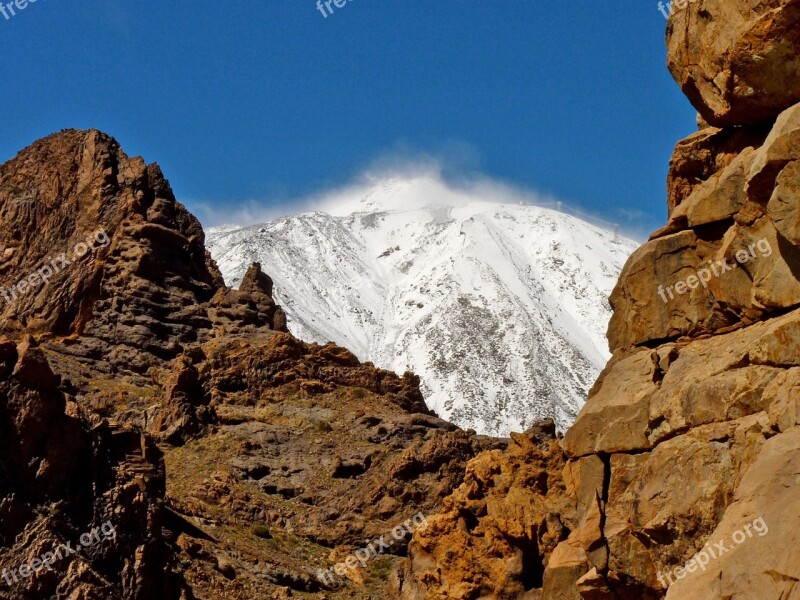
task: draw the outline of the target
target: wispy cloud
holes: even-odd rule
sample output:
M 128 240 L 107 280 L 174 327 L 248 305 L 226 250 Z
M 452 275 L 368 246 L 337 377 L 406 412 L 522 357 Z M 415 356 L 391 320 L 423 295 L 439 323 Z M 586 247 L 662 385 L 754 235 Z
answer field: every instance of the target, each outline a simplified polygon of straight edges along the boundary
M 562 211 L 607 229 L 617 228 L 624 235 L 637 239 L 646 238 L 647 216 L 642 211 L 620 207 L 611 215 L 598 215 L 551 195 L 486 176 L 472 168 L 480 161 L 468 146 L 461 146 L 439 154 L 409 153 L 402 149 L 386 153 L 372 163 L 348 183 L 317 191 L 298 198 L 280 199 L 273 198 L 253 199 L 238 203 L 239 207 L 233 210 L 228 206 L 220 207 L 220 203 L 194 201 L 188 202 L 205 226 L 235 225 L 246 226 L 267 222 L 283 216 L 315 211 L 339 214 L 353 210 L 372 195 L 379 194 L 382 188 L 397 187 L 398 182 L 406 184 L 410 191 L 396 199 L 397 203 L 416 203 L 416 199 L 411 197 L 415 192 L 420 195 L 419 202 L 451 206 L 476 201 L 494 202 L 500 204 L 533 205 Z

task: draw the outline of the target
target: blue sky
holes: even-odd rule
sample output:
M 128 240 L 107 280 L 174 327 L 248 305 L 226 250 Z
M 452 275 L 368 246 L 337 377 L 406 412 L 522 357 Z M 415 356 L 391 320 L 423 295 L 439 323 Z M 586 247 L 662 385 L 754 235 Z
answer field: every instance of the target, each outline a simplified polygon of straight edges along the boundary
M 325 19 L 313 0 L 209 1 L 38 0 L 7 21 L 1 16 L 0 162 L 35 140 L 63 127 L 98 128 L 117 137 L 127 152 L 160 164 L 179 198 L 208 222 L 207 205 L 221 214 L 253 201 L 273 210 L 291 210 L 291 200 L 345 184 L 379 161 L 437 158 L 451 177 L 482 175 L 547 195 L 640 232 L 657 228 L 664 220 L 666 166 L 674 143 L 694 131 L 694 111 L 665 68 L 664 19 L 653 1 L 608 0 L 604 1 L 351 0 Z

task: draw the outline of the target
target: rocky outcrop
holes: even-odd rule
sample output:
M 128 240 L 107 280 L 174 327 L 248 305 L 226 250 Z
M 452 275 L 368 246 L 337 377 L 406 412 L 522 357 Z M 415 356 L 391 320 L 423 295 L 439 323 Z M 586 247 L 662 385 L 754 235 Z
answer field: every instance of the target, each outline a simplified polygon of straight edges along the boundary
M 282 313 L 271 298 L 269 282 L 255 265 L 250 289 L 245 293 L 229 291 L 204 246 L 204 234 L 198 221 L 176 200 L 158 165 L 148 165 L 140 158 L 127 157 L 114 139 L 96 131 L 67 130 L 37 142 L 0 168 L 0 246 L 2 253 L 0 275 L 3 279 L 0 325 L 9 333 L 24 332 L 52 338 L 70 338 L 78 353 L 109 373 L 114 367 L 141 374 L 183 353 L 187 347 L 221 333 L 252 331 L 265 326 L 285 330 Z
M 140 157 L 129 158 L 114 139 L 97 131 L 67 130 L 40 140 L 0 167 L 0 279 L 0 328 L 12 338 L 31 333 L 41 338 L 55 368 L 65 379 L 65 389 L 86 397 L 107 415 L 126 423 L 145 428 L 160 439 L 177 441 L 209 424 L 212 412 L 198 382 L 189 390 L 176 388 L 169 378 L 189 378 L 202 343 L 219 336 L 249 335 L 262 330 L 286 331 L 286 318 L 271 296 L 272 283 L 257 264 L 250 269 L 247 290 L 228 290 L 205 248 L 202 226 L 175 198 L 158 165 L 147 165 Z M 151 391 L 154 378 L 164 384 Z M 147 402 L 152 395 L 159 398 L 159 404 Z
M 490 597 L 515 598 L 534 598 L 542 586 L 545 567 L 557 546 L 593 507 L 574 505 L 569 497 L 571 487 L 576 481 L 575 475 L 581 469 L 595 472 L 598 493 L 602 488 L 602 463 L 583 463 L 572 472 L 565 472 L 565 457 L 557 442 L 554 425 L 551 421 L 539 424 L 524 434 L 512 434 L 512 442 L 507 451 L 496 450 L 485 453 L 469 463 L 464 484 L 446 500 L 442 511 L 429 519 L 426 527 L 417 533 L 410 548 L 413 560 L 395 583 L 395 591 L 406 597 L 420 598 L 439 597 L 463 599 Z
M 611 298 L 615 311 L 609 330 L 609 338 L 612 349 L 659 340 L 713 333 L 750 324 L 773 313 L 792 308 L 800 302 L 800 285 L 797 278 L 800 251 L 793 240 L 797 240 L 796 189 L 797 158 L 800 150 L 799 105 L 783 111 L 762 144 L 747 147 L 726 166 L 695 187 L 671 212 L 669 225 L 657 233 L 631 257 Z M 694 144 L 705 145 L 706 138 L 693 135 Z
M 797 568 L 784 562 L 776 548 L 791 547 L 800 516 L 797 506 L 787 507 L 786 490 L 796 488 L 800 454 L 792 450 L 798 426 L 793 372 L 800 357 L 795 334 L 800 312 L 797 231 L 800 222 L 791 215 L 799 203 L 792 190 L 800 183 L 794 165 L 800 154 L 795 143 L 797 105 L 783 111 L 762 143 L 743 149 L 731 162 L 693 190 L 671 213 L 671 226 L 681 231 L 661 231 L 631 259 L 612 298 L 617 311 L 609 338 L 618 349 L 586 410 L 566 437 L 565 448 L 576 455 L 590 451 L 611 454 L 606 532 L 613 558 L 616 534 L 617 556 L 603 574 L 605 589 L 658 598 L 778 598 L 800 593 Z M 617 382 L 633 377 L 650 389 L 639 396 L 635 421 L 627 419 L 632 431 L 604 432 L 596 423 L 619 414 L 618 406 L 628 394 Z M 637 376 L 625 362 L 624 356 L 633 350 L 653 367 Z M 691 290 L 665 303 L 657 291 L 683 280 Z M 676 570 L 708 559 L 708 546 L 722 543 L 727 550 L 699 569 Z M 701 273 L 710 263 L 719 266 L 703 286 Z M 711 216 L 695 221 L 685 216 L 693 213 Z M 620 448 L 635 455 L 617 459 Z M 754 536 L 752 523 L 764 525 Z M 759 487 L 767 476 L 772 486 Z M 775 454 L 778 447 L 785 450 L 779 459 Z M 777 551 L 765 556 L 764 547 Z M 614 487 L 619 477 L 625 485 Z
M 800 597 L 800 570 L 794 556 L 800 525 L 800 386 L 800 108 L 797 81 L 799 3 L 791 1 L 697 2 L 675 9 L 668 31 L 670 68 L 704 118 L 720 127 L 707 127 L 678 144 L 670 164 L 667 225 L 631 256 L 612 295 L 613 316 L 608 333 L 613 356 L 590 393 L 589 400 L 559 445 L 564 455 L 544 466 L 540 449 L 528 449 L 520 460 L 517 448 L 477 457 L 468 468 L 468 474 L 489 460 L 497 468 L 476 487 L 471 476 L 432 521 L 436 528 L 415 534 L 400 589 L 404 598 L 542 598 L 546 600 L 678 600 L 779 599 Z M 561 523 L 563 539 L 551 551 L 538 553 L 545 567 L 539 583 L 539 562 L 526 572 L 538 582 L 529 588 L 519 570 L 518 545 L 495 543 L 496 515 L 515 515 L 522 524 L 534 506 L 543 513 L 542 521 Z M 509 481 L 507 463 L 515 459 L 531 466 L 519 494 L 502 494 Z M 536 482 L 543 476 L 559 484 L 532 500 Z M 523 537 L 526 548 L 548 548 L 529 532 Z M 448 551 L 456 546 L 470 549 L 465 554 Z

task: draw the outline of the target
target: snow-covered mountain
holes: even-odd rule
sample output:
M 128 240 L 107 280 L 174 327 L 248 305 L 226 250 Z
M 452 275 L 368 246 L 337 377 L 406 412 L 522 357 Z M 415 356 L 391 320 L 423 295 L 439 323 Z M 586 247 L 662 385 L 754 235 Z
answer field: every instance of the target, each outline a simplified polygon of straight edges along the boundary
M 275 281 L 275 298 L 285 308 L 292 333 L 307 341 L 333 341 L 381 367 L 420 374 L 427 404 L 444 418 L 482 433 L 506 435 L 513 430 L 525 430 L 534 420 L 552 416 L 562 430 L 572 422 L 608 356 L 605 331 L 610 315 L 608 296 L 626 259 L 638 244 L 565 213 L 530 205 L 502 204 L 475 193 L 454 190 L 435 176 L 384 180 L 363 191 L 345 194 L 325 210 L 281 218 L 261 225 L 242 227 L 227 226 L 208 230 L 208 245 L 229 285 L 237 287 L 250 263 L 259 262 Z

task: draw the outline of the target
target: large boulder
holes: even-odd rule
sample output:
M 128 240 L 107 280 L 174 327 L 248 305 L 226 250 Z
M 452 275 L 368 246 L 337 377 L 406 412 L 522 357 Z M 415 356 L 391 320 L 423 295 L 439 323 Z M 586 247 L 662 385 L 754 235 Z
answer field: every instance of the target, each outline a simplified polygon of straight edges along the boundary
M 776 116 L 779 112 L 800 101 L 800 3 L 796 0 L 674 0 L 667 30 L 668 66 L 675 79 L 705 120 L 712 125 L 752 124 Z

